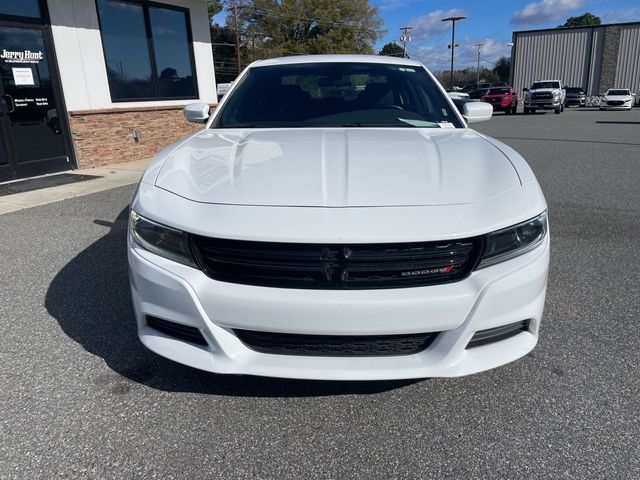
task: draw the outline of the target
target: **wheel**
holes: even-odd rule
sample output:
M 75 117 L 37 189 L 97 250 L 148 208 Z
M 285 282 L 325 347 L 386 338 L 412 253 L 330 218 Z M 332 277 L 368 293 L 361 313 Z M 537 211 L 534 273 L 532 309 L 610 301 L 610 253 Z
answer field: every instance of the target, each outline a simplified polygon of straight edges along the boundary
M 534 108 L 530 108 L 530 112 L 531 114 L 535 114 L 536 113 L 536 109 Z
M 517 115 L 517 104 L 513 105 L 513 106 L 511 110 L 511 114 L 515 115 L 516 113 Z
M 558 107 L 554 109 L 554 114 L 560 114 L 561 112 L 561 108 L 563 107 Z
M 565 105 L 563 104 L 561 107 L 561 112 L 564 112 Z
M 604 111 L 606 109 L 602 107 L 599 107 L 600 112 L 601 111 Z

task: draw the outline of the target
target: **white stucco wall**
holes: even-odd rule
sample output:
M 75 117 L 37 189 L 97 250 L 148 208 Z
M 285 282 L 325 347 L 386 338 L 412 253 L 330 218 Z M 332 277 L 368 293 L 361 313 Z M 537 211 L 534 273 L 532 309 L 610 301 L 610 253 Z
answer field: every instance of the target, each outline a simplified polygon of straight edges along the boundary
M 182 105 L 194 102 L 193 100 L 138 102 L 112 102 L 110 94 L 95 2 L 94 0 L 48 0 L 48 4 L 55 47 L 66 105 L 68 111 L 88 110 L 175 105 Z M 156 2 L 170 4 L 189 9 L 196 71 L 200 101 L 213 104 L 217 103 L 214 67 L 210 38 L 206 0 L 155 0 Z

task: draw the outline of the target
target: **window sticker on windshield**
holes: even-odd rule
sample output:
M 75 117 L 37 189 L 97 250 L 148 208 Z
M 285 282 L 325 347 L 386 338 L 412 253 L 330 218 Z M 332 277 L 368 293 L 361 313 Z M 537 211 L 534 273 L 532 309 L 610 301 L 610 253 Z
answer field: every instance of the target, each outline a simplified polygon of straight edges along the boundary
M 455 126 L 451 123 L 447 121 L 440 121 L 438 123 L 441 128 L 455 128 Z
M 403 67 L 399 67 L 399 71 L 408 72 L 416 73 L 415 72 L 417 71 L 413 68 Z
M 399 121 L 403 122 L 416 127 L 428 127 L 432 128 L 437 126 L 441 126 L 441 124 L 436 122 L 414 119 L 410 119 L 398 118 Z

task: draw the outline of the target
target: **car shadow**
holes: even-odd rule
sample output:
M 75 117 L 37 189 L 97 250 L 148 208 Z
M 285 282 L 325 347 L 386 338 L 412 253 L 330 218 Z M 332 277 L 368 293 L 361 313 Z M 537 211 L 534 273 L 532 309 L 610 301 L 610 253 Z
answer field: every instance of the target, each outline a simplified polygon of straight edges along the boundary
M 138 339 L 129 288 L 126 240 L 128 207 L 119 214 L 114 222 L 95 220 L 96 224 L 110 227 L 110 232 L 82 251 L 61 269 L 50 284 L 46 295 L 45 306 L 50 315 L 55 318 L 66 335 L 81 345 L 87 351 L 104 359 L 106 365 L 119 375 L 100 374 L 95 380 L 99 384 L 108 384 L 114 392 L 127 391 L 131 388 L 124 379 L 164 391 L 191 392 L 218 395 L 262 397 L 300 397 L 357 394 L 374 394 L 406 386 L 418 381 L 337 382 L 278 379 L 235 375 L 219 375 L 190 368 L 163 358 L 147 350 Z
M 640 125 L 640 121 L 595 121 L 596 124 L 613 124 L 632 125 Z

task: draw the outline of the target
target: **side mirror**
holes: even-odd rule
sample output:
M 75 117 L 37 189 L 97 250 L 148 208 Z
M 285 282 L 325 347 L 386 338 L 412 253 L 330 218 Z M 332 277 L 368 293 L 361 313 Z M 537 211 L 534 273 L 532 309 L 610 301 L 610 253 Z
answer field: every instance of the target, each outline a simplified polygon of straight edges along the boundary
M 525 87 L 521 90 L 523 90 L 523 92 L 528 92 L 529 90 L 529 88 Z
M 183 112 L 185 117 L 188 122 L 201 124 L 206 123 L 210 116 L 210 108 L 208 104 L 204 103 L 194 103 L 188 105 L 184 107 Z
M 463 105 L 463 116 L 469 124 L 482 122 L 487 121 L 492 118 L 493 111 L 493 107 L 491 104 L 483 102 L 468 102 Z

